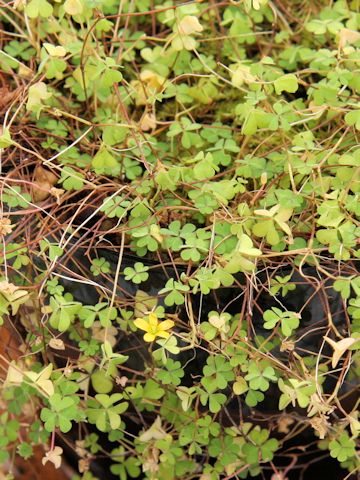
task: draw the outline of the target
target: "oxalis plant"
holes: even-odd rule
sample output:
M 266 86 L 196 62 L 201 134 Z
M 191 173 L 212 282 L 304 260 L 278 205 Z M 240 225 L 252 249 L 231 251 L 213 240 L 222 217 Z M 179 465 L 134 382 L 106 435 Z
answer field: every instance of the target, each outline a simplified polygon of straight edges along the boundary
M 325 478 L 355 478 L 359 462 L 358 437 L 360 426 L 358 407 L 360 291 L 359 257 L 360 219 L 360 1 L 241 0 L 237 1 L 109 0 L 2 0 L 0 4 L 0 105 L 2 124 L 0 134 L 0 234 L 1 238 L 0 281 L 1 354 L 0 461 L 6 480 L 17 478 L 20 457 L 30 462 L 40 448 L 43 463 L 73 474 L 72 479 L 130 478 L 215 480 L 245 478 L 310 479 L 319 461 Z

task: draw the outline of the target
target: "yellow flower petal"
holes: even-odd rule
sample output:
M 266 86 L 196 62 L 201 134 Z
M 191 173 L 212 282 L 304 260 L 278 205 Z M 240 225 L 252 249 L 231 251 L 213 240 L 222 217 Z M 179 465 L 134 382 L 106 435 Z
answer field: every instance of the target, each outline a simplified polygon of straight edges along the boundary
M 142 330 L 147 331 L 149 330 L 149 323 L 142 318 L 138 318 L 134 321 L 134 325 L 138 328 Z
M 166 331 L 158 331 L 157 334 L 157 336 L 164 338 L 168 338 L 170 335 L 170 333 Z
M 151 329 L 155 329 L 158 325 L 158 318 L 156 314 L 152 312 L 152 313 L 149 314 L 148 319 L 148 323 L 150 324 L 151 328 Z
M 147 342 L 151 342 L 155 340 L 156 336 L 154 334 L 150 333 L 146 333 L 143 338 Z
M 161 322 L 159 326 L 159 329 L 162 330 L 166 330 L 170 329 L 174 326 L 174 322 L 171 320 L 166 320 L 162 322 Z

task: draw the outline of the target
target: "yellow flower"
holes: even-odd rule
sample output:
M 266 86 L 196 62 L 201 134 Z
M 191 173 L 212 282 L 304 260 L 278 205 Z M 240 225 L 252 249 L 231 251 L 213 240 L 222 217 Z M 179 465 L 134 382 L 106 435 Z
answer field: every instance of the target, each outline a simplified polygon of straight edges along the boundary
M 147 319 L 143 318 L 137 318 L 134 322 L 135 326 L 140 329 L 146 332 L 143 338 L 146 342 L 150 342 L 154 341 L 156 337 L 169 338 L 170 334 L 167 330 L 171 329 L 174 325 L 174 322 L 171 320 L 167 320 L 159 322 L 158 318 L 156 314 L 152 312 L 149 314 Z

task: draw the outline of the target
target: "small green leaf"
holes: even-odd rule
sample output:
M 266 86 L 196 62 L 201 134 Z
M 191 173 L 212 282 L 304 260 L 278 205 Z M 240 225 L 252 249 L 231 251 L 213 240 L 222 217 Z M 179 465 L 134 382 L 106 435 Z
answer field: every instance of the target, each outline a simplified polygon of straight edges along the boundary
M 53 12 L 53 8 L 51 4 L 46 0 L 32 0 L 26 5 L 25 10 L 29 18 L 36 18 L 40 16 L 44 18 L 47 18 L 51 16 Z
M 280 95 L 283 91 L 291 93 L 295 93 L 297 91 L 298 87 L 298 82 L 297 77 L 293 74 L 288 74 L 282 76 L 275 80 L 274 84 L 275 90 L 278 95 Z
M 114 157 L 108 150 L 104 145 L 98 152 L 95 156 L 92 161 L 92 166 L 97 174 L 100 174 L 116 176 L 120 173 L 120 165 Z
M 33 450 L 32 446 L 29 443 L 23 442 L 17 447 L 17 451 L 20 456 L 26 460 L 33 456 Z
M 356 109 L 358 110 L 353 110 L 345 115 L 345 121 L 347 125 L 352 126 L 356 126 L 354 127 L 358 130 L 360 130 L 360 109 Z
M 66 13 L 72 16 L 79 15 L 83 13 L 84 8 L 83 1 L 81 0 L 66 0 L 64 4 L 64 9 Z
M 329 444 L 330 453 L 331 457 L 336 458 L 339 462 L 343 462 L 352 457 L 355 456 L 356 452 L 355 448 L 356 444 L 354 440 L 350 439 L 347 432 L 343 432 L 338 439 L 332 440 Z
M 52 97 L 52 93 L 48 92 L 47 85 L 43 82 L 38 82 L 30 86 L 28 94 L 28 100 L 26 106 L 26 110 L 35 113 L 38 118 L 43 107 L 45 102 Z M 38 1 L 34 0 L 32 1 Z
M 5 128 L 2 132 L 0 136 L 0 149 L 3 149 L 13 144 L 10 133 L 9 128 Z M 1 128 L 0 131 L 1 133 Z

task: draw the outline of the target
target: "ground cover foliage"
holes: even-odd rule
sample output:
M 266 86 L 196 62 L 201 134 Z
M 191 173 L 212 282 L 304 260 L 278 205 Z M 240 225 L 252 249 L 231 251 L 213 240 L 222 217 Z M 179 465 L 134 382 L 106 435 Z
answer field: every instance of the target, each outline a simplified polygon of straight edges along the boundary
M 16 477 L 16 457 L 31 459 L 36 444 L 45 446 L 44 463 L 51 462 L 59 469 L 65 460 L 79 469 L 74 479 L 127 478 L 212 480 L 236 478 L 311 478 L 310 468 L 324 458 L 342 478 L 353 478 L 360 460 L 356 446 L 359 430 L 358 408 L 360 289 L 359 261 L 360 203 L 360 64 L 360 1 L 329 1 L 267 0 L 219 1 L 126 0 L 18 0 L 0 3 L 1 204 L 0 233 L 2 239 L 0 309 L 2 327 L 0 458 L 8 479 Z M 6 347 L 3 333 L 6 327 L 18 341 L 17 351 Z

